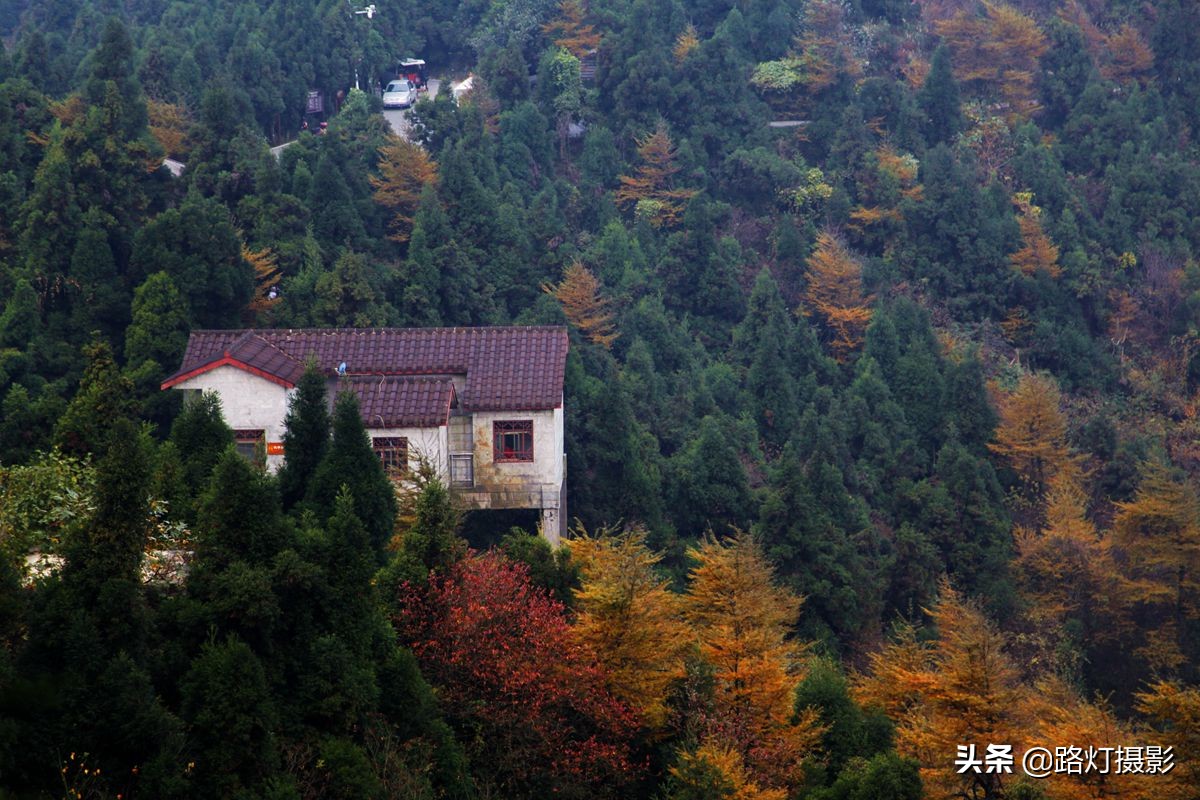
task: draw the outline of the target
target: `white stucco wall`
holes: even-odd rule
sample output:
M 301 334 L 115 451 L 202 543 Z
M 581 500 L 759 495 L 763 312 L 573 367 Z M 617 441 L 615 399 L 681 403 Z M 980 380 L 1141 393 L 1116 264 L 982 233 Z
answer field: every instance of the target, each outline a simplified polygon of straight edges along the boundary
M 384 428 L 368 427 L 367 432 L 370 437 L 405 437 L 408 442 L 409 467 L 416 467 L 418 456 L 424 457 L 434 464 L 442 481 L 449 482 L 449 437 L 447 425 L 434 428 Z
M 523 485 L 533 492 L 535 486 L 558 491 L 563 479 L 563 445 L 564 441 L 562 407 L 545 411 L 486 412 L 474 412 L 472 421 L 475 462 L 475 482 L 478 487 L 518 489 Z M 493 422 L 504 420 L 532 420 L 534 461 L 530 462 L 495 462 L 493 451 Z
M 221 397 L 222 410 L 226 423 L 233 429 L 263 429 L 268 443 L 282 442 L 289 397 L 293 391 L 271 381 L 232 366 L 222 366 L 177 384 L 174 389 L 214 391 Z M 267 454 L 267 469 L 275 471 L 283 464 L 284 456 Z

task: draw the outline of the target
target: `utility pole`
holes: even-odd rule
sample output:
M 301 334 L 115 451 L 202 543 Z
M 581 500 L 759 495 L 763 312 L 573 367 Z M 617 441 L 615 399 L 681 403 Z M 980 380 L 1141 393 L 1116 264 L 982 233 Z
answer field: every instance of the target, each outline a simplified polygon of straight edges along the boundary
M 369 22 L 377 12 L 377 8 L 373 3 L 361 9 L 352 9 L 354 16 L 365 15 Z M 359 55 L 354 61 L 354 66 L 355 88 L 361 90 L 359 79 L 359 63 L 365 53 L 365 46 L 363 49 L 364 53 Z

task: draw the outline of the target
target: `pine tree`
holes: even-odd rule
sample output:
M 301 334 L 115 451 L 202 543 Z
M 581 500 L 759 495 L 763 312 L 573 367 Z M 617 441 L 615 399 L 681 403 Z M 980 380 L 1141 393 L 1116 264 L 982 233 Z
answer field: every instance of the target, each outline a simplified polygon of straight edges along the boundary
M 1013 200 L 1018 210 L 1018 221 L 1022 238 L 1022 247 L 1010 256 L 1010 261 L 1015 268 L 1025 275 L 1031 276 L 1041 273 L 1051 278 L 1058 278 L 1062 271 L 1058 263 L 1059 249 L 1046 234 L 1040 221 L 1041 209 L 1032 203 L 1032 192 L 1019 192 L 1014 194 Z
M 808 260 L 808 286 L 806 292 L 806 307 L 809 312 L 816 314 L 828 331 L 829 344 L 835 358 L 841 362 L 848 360 L 850 353 L 861 345 L 866 327 L 871 318 L 870 297 L 865 294 L 862 283 L 862 266 L 833 233 L 826 231 L 818 235 L 816 247 Z
M 220 396 L 214 392 L 205 392 L 186 403 L 172 426 L 170 438 L 182 460 L 182 478 L 191 498 L 198 498 L 209 483 L 214 468 L 223 455 L 234 443 L 233 432 L 225 422 L 222 414 Z M 190 519 L 193 511 L 189 509 L 178 509 Z
M 372 447 L 360 416 L 357 397 L 348 390 L 337 395 L 332 422 L 333 437 L 329 448 L 318 466 L 308 487 L 306 503 L 320 518 L 327 519 L 335 509 L 335 500 L 343 485 L 348 486 L 354 498 L 354 510 L 369 532 L 371 543 L 377 555 L 382 555 L 393 534 L 396 511 L 395 491 Z
M 278 475 L 284 509 L 290 509 L 304 498 L 310 482 L 329 447 L 331 424 L 326 390 L 327 380 L 314 361 L 310 361 L 296 386 L 296 390 L 289 399 L 288 410 L 284 420 L 285 430 L 283 437 L 285 462 Z
M 559 301 L 569 322 L 582 331 L 589 341 L 609 349 L 619 335 L 615 328 L 609 300 L 603 296 L 600 282 L 582 262 L 575 260 L 566 269 L 560 284 L 542 284 L 542 290 Z
M 109 444 L 110 427 L 118 419 L 134 419 L 137 411 L 131 382 L 120 374 L 113 359 L 112 348 L 105 342 L 95 342 L 83 349 L 88 363 L 78 391 L 55 427 L 54 438 L 56 445 L 66 453 L 80 455 L 105 452 Z
M 1159 622 L 1149 633 L 1142 655 L 1157 669 L 1173 668 L 1184 663 L 1190 647 L 1187 623 L 1200 618 L 1200 518 L 1200 499 L 1190 483 L 1172 474 L 1168 466 L 1154 460 L 1144 464 L 1136 497 L 1131 501 L 1116 504 L 1118 512 L 1113 524 L 1113 544 L 1122 557 L 1128 577 L 1134 581 L 1133 596 Z
M 661 558 L 647 547 L 645 531 L 633 529 L 617 535 L 601 528 L 594 536 L 580 530 L 567 544 L 573 560 L 580 566 L 581 586 L 574 592 L 577 615 L 572 633 L 592 651 L 609 672 L 608 685 L 613 694 L 640 712 L 645 725 L 652 730 L 661 729 L 667 720 L 667 694 L 673 682 L 682 677 L 684 652 L 692 646 L 693 635 L 682 619 L 680 598 L 669 589 L 668 582 L 654 571 Z
M 697 565 L 691 570 L 684 602 L 684 616 L 699 637 L 701 655 L 714 669 L 713 713 L 709 732 L 714 741 L 739 753 L 756 782 L 772 788 L 793 786 L 800 778 L 799 765 L 818 740 L 820 730 L 811 714 L 794 715 L 794 693 L 800 677 L 793 673 L 798 647 L 787 639 L 801 607 L 801 598 L 778 586 L 757 539 L 740 532 L 724 542 L 709 538 L 690 552 Z
M 643 218 L 656 227 L 671 227 L 678 223 L 684 208 L 688 201 L 697 194 L 699 190 L 674 188 L 674 176 L 681 170 L 675 163 L 675 147 L 664 124 L 660 123 L 656 130 L 637 141 L 639 158 L 642 162 L 634 176 L 620 176 L 621 185 L 614 194 L 618 206 L 634 207 L 639 218 Z
M 1066 420 L 1060 408 L 1061 400 L 1057 385 L 1051 377 L 1023 373 L 1014 393 L 1001 397 L 999 404 L 1000 423 L 996 430 L 994 442 L 988 446 L 994 452 L 1008 459 L 1014 470 L 1035 492 L 1041 492 L 1050 478 L 1066 465 L 1072 458 L 1066 442 Z
M 593 26 L 584 21 L 585 9 L 579 0 L 562 0 L 558 6 L 558 15 L 542 26 L 542 31 L 556 46 L 566 49 L 577 58 L 582 59 L 597 48 L 600 43 L 600 35 Z
M 374 197 L 375 202 L 391 210 L 394 216 L 389 225 L 390 229 L 389 238 L 402 244 L 408 241 L 412 231 L 415 215 L 425 187 L 437 185 L 437 165 L 424 148 L 400 137 L 391 137 L 387 145 L 379 149 L 380 159 L 378 165 L 380 176 L 371 176 L 370 183 L 375 190 Z
M 799 418 L 801 397 L 806 400 L 815 386 L 811 374 L 792 374 L 794 340 L 797 335 L 778 288 L 768 269 L 763 269 L 758 276 L 750 296 L 747 314 L 733 334 L 734 351 L 741 362 L 746 363 L 745 386 L 754 408 L 760 434 L 764 440 L 778 446 L 787 440 Z
M 931 146 L 942 143 L 951 144 L 955 136 L 963 127 L 958 85 L 953 76 L 948 48 L 940 46 L 934 52 L 929 72 L 918 95 L 917 100 L 925 116 L 925 140 Z

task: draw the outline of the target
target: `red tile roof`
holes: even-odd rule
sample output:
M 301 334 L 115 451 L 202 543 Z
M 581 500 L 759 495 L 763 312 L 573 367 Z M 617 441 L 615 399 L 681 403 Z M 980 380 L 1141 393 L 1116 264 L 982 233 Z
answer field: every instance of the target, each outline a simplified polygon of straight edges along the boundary
M 455 397 L 453 383 L 449 380 L 401 376 L 352 377 L 338 382 L 338 389 L 353 391 L 358 397 L 361 416 L 367 428 L 432 427 L 446 425 Z
M 568 337 L 565 327 L 532 327 L 321 329 L 193 330 L 180 369 L 162 384 L 163 390 L 223 364 L 242 368 L 286 386 L 294 386 L 308 357 L 315 357 L 319 369 L 333 376 L 341 363 L 346 363 L 346 376 L 438 376 L 465 375 L 465 386 L 458 400 L 467 411 L 545 410 L 561 405 Z

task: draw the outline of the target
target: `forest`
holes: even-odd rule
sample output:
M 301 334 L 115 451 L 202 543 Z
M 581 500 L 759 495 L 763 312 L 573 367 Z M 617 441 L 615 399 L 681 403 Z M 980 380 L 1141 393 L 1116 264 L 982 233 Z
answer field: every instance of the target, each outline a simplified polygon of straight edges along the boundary
M 500 0 L 379 0 L 371 16 L 340 0 L 0 0 L 0 798 L 456 798 L 644 798 L 648 800 L 1192 800 L 1200 789 L 1200 140 L 1200 8 L 1194 0 Z M 394 486 L 373 451 L 351 394 L 326 407 L 321 375 L 309 370 L 289 406 L 284 469 L 272 475 L 237 454 L 218 399 L 160 391 L 195 328 L 568 325 L 571 338 L 564 395 L 570 536 L 555 550 L 522 515 L 467 513 L 429 467 Z M 407 139 L 394 135 L 372 90 L 407 56 L 425 59 L 433 76 L 474 76 L 474 89 L 457 101 L 446 91 L 414 105 Z M 964 746 L 1011 745 L 1015 770 L 963 770 L 955 760 Z M 1121 747 L 1126 769 L 1068 769 L 1082 751 Z M 1061 768 L 1042 778 L 1021 771 L 1023 753 L 1063 747 Z M 312 91 L 326 98 L 323 115 L 304 116 Z

